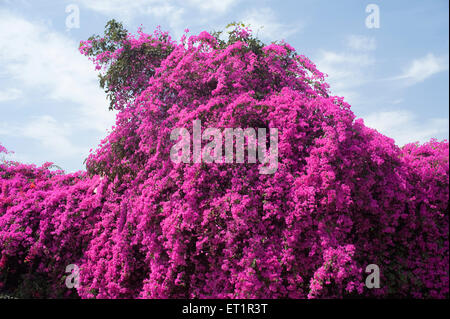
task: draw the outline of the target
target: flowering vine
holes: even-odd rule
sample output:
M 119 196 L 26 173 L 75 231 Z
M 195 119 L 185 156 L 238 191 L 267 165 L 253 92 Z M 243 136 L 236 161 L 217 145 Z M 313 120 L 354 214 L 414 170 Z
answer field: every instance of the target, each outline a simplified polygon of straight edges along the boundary
M 299 54 L 285 41 L 266 45 L 254 37 L 247 27 L 235 24 L 228 34 L 202 32 L 198 35 L 184 35 L 178 43 L 165 32 L 129 34 L 118 22 L 110 21 L 103 37 L 95 36 L 81 43 L 80 52 L 90 57 L 101 74 L 100 81 L 110 98 L 110 108 L 118 110 L 116 123 L 111 132 L 86 161 L 86 171 L 69 174 L 50 170 L 50 162 L 40 167 L 8 161 L 0 163 L 0 288 L 20 295 L 95 298 L 309 298 L 382 297 L 448 298 L 449 270 L 448 210 L 449 186 L 449 143 L 432 140 L 422 145 L 412 143 L 400 148 L 391 139 L 364 125 L 342 98 L 331 95 L 324 76 L 308 58 Z M 272 175 L 259 175 L 258 163 L 175 163 L 170 160 L 170 132 L 177 127 L 191 130 L 193 121 L 199 119 L 207 127 L 223 128 L 273 127 L 279 130 L 279 169 Z M 381 288 L 372 290 L 364 286 L 365 266 L 376 263 L 381 269 Z M 76 263 L 80 269 L 80 284 L 77 291 L 64 287 L 65 266 Z M 0 144 L 0 153 L 7 151 Z

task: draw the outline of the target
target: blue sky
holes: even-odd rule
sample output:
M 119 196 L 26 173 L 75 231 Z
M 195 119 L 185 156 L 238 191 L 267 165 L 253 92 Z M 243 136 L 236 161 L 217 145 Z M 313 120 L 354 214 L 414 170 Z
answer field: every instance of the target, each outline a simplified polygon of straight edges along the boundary
M 431 138 L 448 139 L 449 131 L 449 70 L 449 31 L 448 0 L 417 1 L 305 0 L 286 1 L 252 0 L 137 0 L 131 1 L 109 0 L 76 0 L 62 1 L 0 0 L 0 143 L 16 153 L 7 157 L 27 163 L 41 164 L 47 161 L 53 162 L 68 172 L 83 169 L 83 162 L 91 148 L 95 149 L 114 123 L 115 114 L 108 110 L 108 104 L 99 86 L 93 65 L 78 52 L 78 43 L 93 34 L 101 34 L 107 21 L 112 18 L 122 21 L 128 30 L 134 32 L 141 24 L 148 33 L 159 25 L 178 38 L 186 27 L 193 33 L 223 29 L 228 22 L 239 21 L 250 24 L 265 42 L 284 39 L 314 62 L 322 72 L 327 73 L 332 93 L 345 97 L 358 117 L 362 117 L 366 124 L 395 139 L 398 145 L 416 141 L 425 142 Z M 379 28 L 367 28 L 366 19 L 371 13 L 365 10 L 370 3 L 379 7 Z M 67 26 L 66 21 L 74 11 L 65 12 L 69 4 L 79 9 L 79 28 Z

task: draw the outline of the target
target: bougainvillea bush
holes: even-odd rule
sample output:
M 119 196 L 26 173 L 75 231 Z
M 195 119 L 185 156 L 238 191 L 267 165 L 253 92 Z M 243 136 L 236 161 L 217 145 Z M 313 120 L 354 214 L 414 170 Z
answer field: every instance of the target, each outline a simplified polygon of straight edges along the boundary
M 80 52 L 92 59 L 100 73 L 100 83 L 110 98 L 110 108 L 118 111 L 116 123 L 107 137 L 86 159 L 86 171 L 69 174 L 51 168 L 50 162 L 40 167 L 4 160 L 0 165 L 0 290 L 17 296 L 34 297 L 137 298 L 355 298 L 363 297 L 448 298 L 449 294 L 449 179 L 449 143 L 432 140 L 422 145 L 413 143 L 400 147 L 391 139 L 365 126 L 361 119 L 357 119 L 343 98 L 332 96 L 322 74 L 308 58 L 299 54 L 285 41 L 264 45 L 244 26 L 234 24 L 228 34 L 203 32 L 189 37 L 187 32 L 177 43 L 165 32 L 129 34 L 118 22 L 110 21 L 103 37 L 95 36 L 81 43 Z M 259 163 L 176 163 L 170 160 L 171 130 L 185 127 L 191 134 L 193 120 L 202 120 L 202 127 L 229 128 L 279 128 L 278 168 L 274 174 L 259 174 Z M 374 263 L 380 267 L 380 288 L 367 289 L 365 267 Z M 80 268 L 80 286 L 76 289 L 67 289 L 65 267 L 75 263 Z

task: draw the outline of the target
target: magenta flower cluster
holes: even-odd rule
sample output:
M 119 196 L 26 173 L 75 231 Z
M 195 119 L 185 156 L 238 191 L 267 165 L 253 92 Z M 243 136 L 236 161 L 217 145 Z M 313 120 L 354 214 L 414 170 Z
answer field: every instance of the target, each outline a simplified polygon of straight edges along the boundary
M 400 148 L 389 138 L 365 126 L 361 119 L 357 119 L 343 99 L 330 94 L 323 75 L 311 61 L 283 42 L 264 46 L 260 52 L 251 48 L 250 30 L 238 27 L 231 45 L 221 46 L 217 38 L 206 32 L 174 41 L 165 33 L 128 35 L 117 51 L 99 54 L 94 60 L 98 69 L 120 56 L 123 47 L 136 51 L 149 46 L 170 48 L 169 54 L 160 60 L 136 54 L 137 62 L 149 64 L 154 72 L 139 74 L 122 84 L 128 88 L 136 86 L 134 97 L 117 92 L 117 121 L 110 134 L 87 159 L 87 172 L 67 174 L 49 169 L 49 163 L 39 167 L 6 161 L 0 164 L 0 292 L 25 286 L 33 296 L 78 296 L 82 298 L 317 298 L 378 297 L 449 298 L 449 143 L 433 140 L 422 145 L 412 143 Z M 228 128 L 271 127 L 279 129 L 279 166 L 274 175 L 260 175 L 258 167 L 262 164 L 175 163 L 170 160 L 171 130 L 177 127 L 192 130 L 192 122 L 198 118 L 205 127 Z M 76 291 L 65 288 L 65 266 L 76 263 L 80 268 L 80 286 Z M 374 263 L 380 267 L 380 289 L 367 289 L 365 267 Z M 81 52 L 86 53 L 92 42 L 82 42 Z M 30 286 L 30 282 L 41 282 L 39 287 Z

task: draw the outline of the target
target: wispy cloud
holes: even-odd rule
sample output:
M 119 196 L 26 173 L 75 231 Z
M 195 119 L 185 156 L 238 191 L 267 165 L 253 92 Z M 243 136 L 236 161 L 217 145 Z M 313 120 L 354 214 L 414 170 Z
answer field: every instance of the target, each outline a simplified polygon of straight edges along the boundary
M 246 24 L 250 25 L 254 32 L 255 32 L 262 38 L 272 40 L 278 40 L 287 38 L 292 35 L 300 31 L 303 27 L 301 23 L 282 23 L 273 10 L 269 8 L 257 8 L 249 11 L 242 17 L 241 21 Z
M 143 14 L 150 14 L 155 11 L 163 11 L 169 8 L 176 10 L 177 9 L 189 9 L 213 12 L 222 14 L 227 12 L 241 0 L 238 0 L 168 0 L 137 0 L 128 2 L 121 0 L 77 0 L 85 7 L 103 14 L 106 15 L 117 15 L 130 18 Z
M 0 134 L 26 138 L 36 141 L 44 154 L 55 160 L 66 157 L 83 155 L 86 156 L 89 149 L 88 146 L 82 147 L 75 145 L 72 141 L 74 132 L 74 128 L 70 123 L 57 121 L 55 118 L 49 115 L 44 115 L 42 116 L 32 117 L 30 121 L 26 123 L 15 124 L 5 123 L 6 122 L 0 123 Z
M 23 136 L 37 140 L 45 148 L 50 150 L 58 149 L 58 155 L 63 156 L 70 156 L 75 155 L 79 152 L 78 148 L 73 145 L 68 137 L 71 135 L 72 127 L 67 123 L 60 123 L 54 118 L 48 115 L 44 115 L 32 119 L 27 125 L 22 128 L 19 128 L 19 131 Z
M 391 111 L 371 113 L 364 117 L 364 121 L 366 125 L 377 130 L 377 131 L 394 139 L 397 145 L 402 146 L 408 143 L 418 141 L 422 143 L 427 141 L 433 137 L 443 138 L 448 135 L 449 118 L 433 118 L 426 120 L 419 119 L 414 113 L 406 110 L 399 110 L 397 111 Z
M 34 23 L 5 11 L 0 10 L 0 53 L 2 61 L 0 72 L 7 75 L 10 80 L 19 82 L 22 86 L 43 91 L 45 98 L 63 102 L 69 102 L 79 106 L 79 113 L 75 114 L 80 120 L 85 128 L 95 129 L 102 132 L 112 124 L 114 117 L 112 113 L 107 111 L 107 102 L 104 94 L 98 87 L 96 74 L 90 62 L 78 52 L 78 44 L 61 33 L 53 31 L 43 24 Z
M 377 47 L 374 39 L 362 36 L 351 35 L 346 38 L 345 47 L 342 51 L 321 50 L 315 60 L 319 69 L 328 75 L 328 81 L 330 84 L 332 93 L 343 97 L 352 104 L 359 102 L 359 94 L 357 88 L 371 81 L 371 69 L 375 64 L 375 57 L 372 51 Z
M 214 12 L 223 14 L 227 12 L 234 6 L 241 1 L 239 0 L 207 0 L 209 1 L 201 0 L 188 0 L 187 2 L 192 6 L 201 10 Z
M 357 86 L 361 84 L 365 77 L 362 73 L 362 69 L 371 66 L 375 63 L 375 59 L 371 56 L 367 54 L 355 53 L 340 53 L 322 50 L 317 64 L 321 67 L 319 69 L 328 74 L 330 78 L 330 80 L 335 82 L 335 88 L 339 90 L 343 88 Z
M 202 0 L 137 0 L 130 2 L 119 0 L 98 0 L 94 1 L 88 0 L 77 0 L 86 8 L 95 11 L 111 18 L 116 18 L 124 22 L 128 23 L 140 16 L 152 16 L 156 18 L 167 22 L 169 26 L 176 35 L 181 35 L 182 31 L 187 25 L 188 21 L 191 26 L 196 24 L 199 20 L 203 21 L 207 20 L 211 22 L 219 16 L 228 12 L 241 0 L 210 0 L 206 1 Z
M 86 8 L 104 15 L 110 18 L 114 18 L 126 23 L 132 22 L 136 17 L 148 15 L 160 19 L 166 20 L 169 25 L 174 31 L 179 33 L 181 27 L 183 28 L 185 8 L 179 5 L 174 1 L 170 0 L 136 0 L 132 1 L 112 0 L 98 0 L 94 1 L 90 0 L 78 0 L 78 2 Z
M 401 80 L 405 86 L 410 86 L 424 81 L 430 77 L 438 73 L 448 70 L 448 55 L 442 56 L 436 56 L 431 53 L 429 53 L 424 57 L 413 60 L 401 75 L 392 78 L 392 80 Z
M 351 51 L 337 52 L 333 51 L 321 50 L 316 60 L 317 62 L 317 68 L 328 75 L 328 81 L 330 85 L 332 93 L 340 96 L 344 96 L 351 104 L 359 102 L 359 94 L 357 88 L 365 84 L 371 80 L 371 69 L 375 64 L 375 57 L 371 54 L 367 52 Z
M 108 16 L 113 15 L 118 16 L 124 18 L 132 18 L 137 15 L 143 12 L 148 13 L 152 6 L 163 6 L 167 2 L 159 0 L 137 0 L 133 1 L 111 0 L 98 0 L 94 1 L 90 0 L 78 0 L 84 7 Z
M 371 37 L 364 36 L 358 35 L 349 35 L 347 39 L 347 44 L 349 48 L 354 50 L 361 51 L 372 51 L 376 49 L 376 43 L 375 38 Z
M 91 63 L 78 52 L 78 43 L 68 38 L 66 34 L 51 30 L 48 25 L 31 21 L 16 15 L 6 10 L 0 9 L 0 57 L 1 61 L 0 70 L 2 77 L 8 79 L 8 83 L 19 86 L 27 99 L 33 98 L 33 103 L 23 103 L 21 111 L 12 118 L 8 118 L 8 123 L 1 123 L 0 135 L 5 135 L 11 138 L 22 140 L 22 145 L 35 141 L 42 146 L 43 154 L 49 155 L 47 159 L 51 160 L 63 158 L 72 163 L 79 161 L 79 168 L 86 154 L 82 153 L 93 145 L 83 145 L 84 141 L 78 138 L 84 134 L 89 134 L 96 137 L 99 141 L 114 122 L 115 114 L 109 111 L 105 93 L 99 88 L 97 75 Z M 13 98 L 20 101 L 22 96 L 18 90 L 10 89 L 0 94 L 4 99 L 10 99 L 2 103 L 2 107 L 10 105 Z M 30 113 L 44 112 L 35 108 L 55 102 L 60 105 L 53 113 L 51 107 L 46 107 L 47 115 L 39 117 L 29 117 Z M 23 154 L 17 154 L 23 157 L 40 158 L 40 154 L 28 154 L 33 150 L 23 150 Z M 65 116 L 55 116 L 63 107 Z M 73 145 L 72 141 L 78 140 L 79 146 Z
M 15 100 L 21 97 L 23 93 L 21 90 L 14 88 L 7 88 L 9 89 L 0 90 L 0 103 L 3 102 Z

